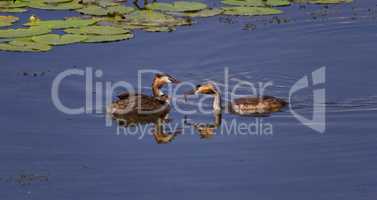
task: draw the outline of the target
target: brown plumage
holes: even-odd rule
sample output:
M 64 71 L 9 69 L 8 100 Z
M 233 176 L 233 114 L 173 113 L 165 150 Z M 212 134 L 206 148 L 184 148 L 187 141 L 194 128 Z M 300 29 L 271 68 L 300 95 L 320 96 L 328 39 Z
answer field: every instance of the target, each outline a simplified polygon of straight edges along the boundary
M 229 109 L 232 113 L 241 115 L 258 114 L 264 114 L 268 113 L 277 112 L 287 105 L 287 102 L 279 98 L 278 98 L 271 96 L 264 96 L 260 97 L 244 97 L 236 99 L 229 104 Z
M 271 96 L 264 96 L 260 97 L 245 97 L 239 98 L 234 100 L 228 104 L 228 108 L 231 113 L 241 115 L 268 114 L 279 111 L 287 105 L 288 103 L 282 99 Z M 197 85 L 195 89 L 187 94 L 205 94 L 214 96 L 213 107 L 216 112 L 222 110 L 221 100 L 220 93 L 216 87 L 216 86 L 211 83 L 201 85 Z
M 152 84 L 153 96 L 149 96 L 144 94 L 132 93 L 123 93 L 118 96 L 118 100 L 115 100 L 109 107 L 107 111 L 113 115 L 149 115 L 164 116 L 168 113 L 170 109 L 168 101 L 169 97 L 161 92 L 160 90 L 163 85 L 171 83 L 180 83 L 176 79 L 166 74 L 156 74 Z

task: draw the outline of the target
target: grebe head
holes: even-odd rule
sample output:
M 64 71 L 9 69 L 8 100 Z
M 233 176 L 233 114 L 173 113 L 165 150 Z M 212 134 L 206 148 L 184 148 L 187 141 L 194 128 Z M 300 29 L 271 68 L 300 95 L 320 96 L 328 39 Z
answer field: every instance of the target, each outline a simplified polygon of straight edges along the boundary
M 211 83 L 205 83 L 207 84 L 197 85 L 196 88 L 189 92 L 184 95 L 192 95 L 203 94 L 210 95 L 214 96 L 213 107 L 215 113 L 220 113 L 222 108 L 221 107 L 221 100 L 220 93 L 215 84 Z
M 155 76 L 153 80 L 152 87 L 154 96 L 161 96 L 165 95 L 159 90 L 166 84 L 177 84 L 181 82 L 179 81 L 173 77 L 167 74 L 163 73 L 156 73 Z
M 159 73 L 155 74 L 154 82 L 158 83 L 160 85 L 168 84 L 170 83 L 177 84 L 181 82 L 179 81 L 173 77 L 167 74 L 163 73 Z
M 207 84 L 200 84 L 196 86 L 193 90 L 185 94 L 190 95 L 196 94 L 194 95 L 201 94 L 214 95 L 219 93 L 217 88 L 214 84 L 210 83 L 205 83 Z

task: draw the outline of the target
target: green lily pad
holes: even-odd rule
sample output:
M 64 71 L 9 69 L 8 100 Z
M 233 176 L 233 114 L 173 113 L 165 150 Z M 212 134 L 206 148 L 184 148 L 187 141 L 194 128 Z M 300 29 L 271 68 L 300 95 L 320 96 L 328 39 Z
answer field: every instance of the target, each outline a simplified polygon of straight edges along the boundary
M 243 6 L 259 7 L 274 6 L 289 6 L 290 4 L 291 3 L 287 0 L 223 0 L 222 3 L 230 5 Z
M 150 32 L 171 32 L 175 30 L 175 28 L 173 27 L 147 27 L 142 29 L 145 31 Z
M 0 8 L 20 8 L 27 7 L 29 3 L 28 2 L 18 1 L 12 2 L 14 1 L 0 1 Z
M 39 35 L 46 34 L 52 31 L 50 29 L 46 27 L 39 27 L 39 26 L 37 27 L 24 28 L 14 29 L 0 30 L 0 38 L 14 38 L 27 37 Z
M 309 0 L 309 3 L 316 4 L 334 4 L 347 3 L 351 3 L 354 1 L 352 0 Z
M 118 14 L 124 14 L 131 13 L 135 9 L 131 7 L 127 7 L 120 5 L 107 7 L 103 7 L 96 5 L 88 5 L 83 8 L 76 11 L 87 15 L 102 16 L 109 15 L 117 13 Z
M 284 13 L 280 10 L 272 8 L 260 7 L 223 7 L 225 16 L 226 15 L 235 15 L 248 16 L 267 15 L 271 15 Z
M 23 39 L 18 39 L 5 43 L 0 43 L 0 50 L 4 51 L 8 51 L 27 52 L 42 52 L 49 51 L 52 47 L 48 45 L 34 42 Z
M 107 7 L 108 13 L 109 14 L 115 14 L 113 13 L 122 14 L 127 14 L 133 12 L 135 9 L 131 7 L 121 6 L 123 5 L 119 5 L 117 6 L 113 6 Z
M 192 21 L 188 19 L 178 18 L 163 13 L 150 10 L 140 10 L 142 11 L 137 11 L 133 12 L 126 16 L 125 24 L 127 25 L 131 25 L 152 26 L 165 26 L 172 27 L 170 26 L 188 25 L 192 24 Z
M 177 1 L 173 3 L 156 3 L 148 4 L 146 7 L 147 9 L 164 11 L 175 12 L 186 12 L 202 10 L 207 8 L 207 5 L 199 2 L 179 1 Z
M 79 9 L 83 7 L 83 5 L 79 3 L 78 2 L 77 0 L 65 3 L 47 3 L 42 0 L 32 0 L 28 6 L 32 8 L 42 9 L 51 10 L 72 10 Z
M 215 8 L 213 9 L 206 9 L 195 12 L 182 12 L 168 13 L 170 14 L 179 16 L 194 17 L 209 17 L 219 15 L 223 13 L 224 11 L 221 9 Z
M 43 0 L 44 3 L 50 4 L 54 4 L 63 3 L 71 2 L 74 0 Z
M 99 20 L 97 19 L 79 19 L 71 18 L 73 19 L 59 20 L 41 20 L 33 22 L 30 22 L 24 25 L 31 26 L 37 26 L 46 27 L 50 29 L 58 29 L 75 28 L 88 26 L 94 24 Z
M 0 16 L 0 27 L 9 26 L 10 26 L 15 22 L 19 20 L 19 18 L 14 16 Z
M 87 34 L 96 35 L 116 35 L 130 33 L 130 31 L 122 28 L 109 26 L 86 26 L 88 27 L 84 27 L 73 29 L 67 29 L 63 30 L 67 33 L 76 34 L 89 35 Z
M 112 42 L 116 41 L 125 40 L 133 38 L 133 34 L 129 33 L 130 34 L 111 35 L 87 35 L 88 38 L 82 42 L 89 43 L 93 43 L 108 42 Z
M 3 13 L 20 13 L 28 11 L 26 10 L 28 9 L 20 8 L 0 8 L 0 12 Z
M 90 15 L 103 16 L 107 15 L 108 12 L 107 12 L 106 8 L 101 7 L 97 5 L 88 5 L 82 8 L 83 9 L 78 9 L 77 11 L 84 14 Z
M 33 41 L 41 44 L 54 45 L 64 45 L 73 43 L 77 43 L 83 41 L 87 39 L 87 37 L 82 35 L 68 34 L 61 35 L 55 34 L 47 34 L 45 35 L 36 36 L 32 37 L 32 39 Z
M 82 0 L 83 4 L 90 5 L 90 4 L 93 5 L 97 5 L 101 7 L 105 7 L 114 6 L 120 5 L 122 4 L 118 3 L 122 1 L 116 2 L 113 1 L 115 0 Z

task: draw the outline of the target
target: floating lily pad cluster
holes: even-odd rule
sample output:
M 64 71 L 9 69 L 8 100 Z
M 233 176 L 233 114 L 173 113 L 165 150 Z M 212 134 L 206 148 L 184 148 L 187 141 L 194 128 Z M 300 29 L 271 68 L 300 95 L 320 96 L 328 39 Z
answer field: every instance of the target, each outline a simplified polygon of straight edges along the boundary
M 64 31 L 71 34 L 84 36 L 86 38 L 85 39 L 81 41 L 87 43 L 104 42 L 110 42 L 129 39 L 133 38 L 133 35 L 129 30 L 117 27 L 107 26 L 87 26 L 89 27 L 84 27 L 72 29 L 65 29 Z
M 0 16 L 0 50 L 8 51 L 35 52 L 42 52 L 51 50 L 53 46 L 77 43 L 86 43 L 111 42 L 130 39 L 134 37 L 133 30 L 138 29 L 149 32 L 167 32 L 174 31 L 177 26 L 191 25 L 194 17 L 209 17 L 219 15 L 239 15 L 243 16 L 272 15 L 280 14 L 283 12 L 275 7 L 288 6 L 292 3 L 302 3 L 325 4 L 349 3 L 353 0 L 223 0 L 221 1 L 225 6 L 217 8 L 211 8 L 207 5 L 201 2 L 195 1 L 177 1 L 170 3 L 160 2 L 156 2 L 146 5 L 144 9 L 128 6 L 120 0 L 5 0 L 0 0 L 0 13 L 5 13 Z M 42 20 L 35 16 L 31 16 L 28 23 L 24 24 L 24 27 L 16 29 L 4 29 L 18 22 L 19 18 L 9 13 L 26 12 L 29 8 L 49 10 L 72 10 L 82 14 L 80 17 L 72 17 L 64 19 L 48 20 Z M 62 30 L 63 34 L 55 34 L 54 30 Z

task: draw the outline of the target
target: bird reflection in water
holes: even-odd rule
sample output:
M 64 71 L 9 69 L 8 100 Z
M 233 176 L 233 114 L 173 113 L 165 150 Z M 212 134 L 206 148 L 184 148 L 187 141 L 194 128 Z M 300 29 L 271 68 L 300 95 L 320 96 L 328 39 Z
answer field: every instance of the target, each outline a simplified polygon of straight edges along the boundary
M 177 130 L 173 132 L 165 132 L 164 125 L 166 123 L 169 121 L 166 117 L 167 116 L 146 115 L 128 114 L 124 114 L 122 115 L 112 115 L 113 120 L 117 121 L 118 125 L 126 128 L 129 127 L 137 125 L 142 125 L 153 124 L 154 126 L 153 132 L 152 134 L 154 139 L 157 144 L 167 144 L 173 141 L 176 137 L 178 135 L 181 133 L 181 130 Z
M 184 124 L 193 128 L 197 131 L 201 139 L 208 139 L 212 138 L 215 134 L 216 130 L 221 126 L 222 116 L 223 115 L 219 112 L 215 112 L 214 117 L 214 123 L 194 123 L 188 122 L 186 115 L 185 117 Z

